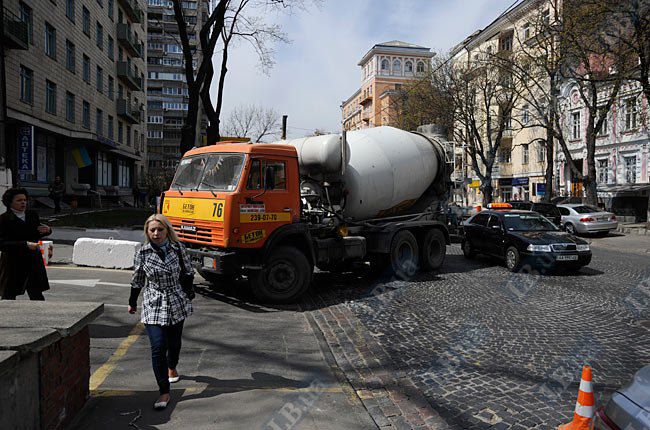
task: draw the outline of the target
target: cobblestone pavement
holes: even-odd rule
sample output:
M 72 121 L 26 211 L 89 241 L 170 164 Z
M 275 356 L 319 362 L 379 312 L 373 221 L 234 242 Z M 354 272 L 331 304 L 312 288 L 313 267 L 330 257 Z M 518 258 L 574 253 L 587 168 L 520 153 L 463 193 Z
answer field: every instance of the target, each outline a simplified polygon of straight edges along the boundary
M 414 281 L 371 281 L 355 274 L 316 274 L 314 292 L 305 304 L 328 343 L 338 364 L 380 428 L 484 429 L 549 429 L 572 419 L 583 363 L 593 366 L 597 405 L 604 404 L 615 389 L 628 382 L 636 370 L 650 362 L 650 280 L 650 262 L 647 256 L 595 248 L 593 262 L 579 273 L 558 273 L 550 275 L 512 274 L 496 262 L 486 258 L 466 261 L 457 245 L 451 245 L 442 273 L 423 275 Z

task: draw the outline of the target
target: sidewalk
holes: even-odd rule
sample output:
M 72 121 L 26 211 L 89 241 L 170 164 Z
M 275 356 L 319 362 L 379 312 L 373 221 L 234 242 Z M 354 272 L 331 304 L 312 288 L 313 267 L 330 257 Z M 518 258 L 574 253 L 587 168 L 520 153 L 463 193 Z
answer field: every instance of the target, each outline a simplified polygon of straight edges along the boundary
M 628 234 L 645 235 L 650 235 L 650 231 L 647 227 L 647 223 L 643 222 L 641 223 L 619 223 L 619 226 L 617 230 L 620 233 Z

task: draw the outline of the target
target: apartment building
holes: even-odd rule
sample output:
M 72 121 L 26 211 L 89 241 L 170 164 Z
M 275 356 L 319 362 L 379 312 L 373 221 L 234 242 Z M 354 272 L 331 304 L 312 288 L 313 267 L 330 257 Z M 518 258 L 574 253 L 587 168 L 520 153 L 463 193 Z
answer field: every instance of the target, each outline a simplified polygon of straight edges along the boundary
M 180 150 L 181 128 L 188 109 L 188 87 L 186 83 L 182 48 L 171 0 L 148 0 L 147 39 L 147 103 L 148 107 L 147 124 L 148 167 L 153 172 L 170 174 L 174 171 L 181 156 Z M 209 15 L 210 0 L 187 0 L 181 2 L 186 22 L 190 44 L 194 47 L 200 46 L 199 32 Z M 197 125 L 197 146 L 205 145 L 207 120 L 201 108 Z M 195 70 L 202 59 L 198 49 L 194 59 Z
M 144 138 L 146 131 L 143 88 L 145 67 L 145 55 L 141 41 L 147 37 L 144 24 L 143 0 L 4 0 L 5 28 L 4 41 L 6 52 L 7 151 L 15 162 L 19 183 L 38 199 L 48 195 L 47 186 L 59 175 L 66 185 L 66 194 L 81 201 L 97 195 L 114 200 L 131 200 L 133 185 L 144 176 L 146 151 Z
M 522 200 L 540 201 L 545 192 L 545 184 L 546 154 L 543 142 L 545 138 L 545 129 L 538 127 L 528 127 L 534 110 L 521 99 L 509 113 L 508 126 L 503 134 L 492 173 L 493 196 L 495 201 Z M 501 16 L 485 28 L 473 34 L 451 50 L 454 64 L 470 70 L 474 67 L 491 67 L 490 62 L 485 60 L 491 56 L 510 55 L 534 37 L 532 24 L 540 15 L 539 7 L 548 3 L 536 1 L 524 1 Z M 465 149 L 467 142 L 457 142 L 455 170 L 453 176 L 461 188 L 456 194 L 456 200 L 460 203 L 472 205 L 481 202 L 480 180 L 472 168 Z
M 429 70 L 433 53 L 429 48 L 396 40 L 374 45 L 362 58 L 357 65 L 361 67 L 361 87 L 341 104 L 343 128 L 347 130 L 354 130 L 384 125 L 390 125 L 395 122 L 395 104 L 397 99 L 401 97 L 400 90 L 403 85 L 425 75 Z

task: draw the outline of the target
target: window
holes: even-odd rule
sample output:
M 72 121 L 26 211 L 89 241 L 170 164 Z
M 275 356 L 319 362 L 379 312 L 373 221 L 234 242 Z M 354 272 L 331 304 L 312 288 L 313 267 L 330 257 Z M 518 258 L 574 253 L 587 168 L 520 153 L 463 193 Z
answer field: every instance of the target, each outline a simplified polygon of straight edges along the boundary
M 107 154 L 100 152 L 97 155 L 97 184 L 101 186 L 110 186 L 113 184 L 112 177 L 112 164 Z
M 108 36 L 107 47 L 107 54 L 109 59 L 114 60 L 114 39 L 110 36 Z
M 82 30 L 86 35 L 90 37 L 90 13 L 88 9 L 84 6 L 83 5 L 82 12 Z
M 389 67 L 389 62 L 387 59 L 383 59 L 381 62 L 381 70 L 387 72 L 389 71 L 390 65 Z
M 114 140 L 114 120 L 113 116 L 109 115 L 108 114 L 107 121 L 107 137 L 112 140 L 113 138 Z
M 127 146 L 131 146 L 131 126 L 127 125 L 126 128 L 126 142 Z
M 401 65 L 401 61 L 399 59 L 395 59 L 393 62 L 393 70 L 392 68 L 393 73 L 396 73 L 401 74 L 402 69 Z
M 66 120 L 69 122 L 74 123 L 75 121 L 75 95 L 68 91 L 66 93 Z
M 425 69 L 425 67 L 424 62 L 420 61 L 418 61 L 417 66 L 417 73 L 424 73 Z
M 537 148 L 537 158 L 539 162 L 544 162 L 546 159 L 546 147 L 545 143 L 541 142 L 539 142 Z
M 123 123 L 120 121 L 118 121 L 118 142 L 121 143 L 123 142 Z
M 70 72 L 75 73 L 76 66 L 75 49 L 75 44 L 68 40 L 66 40 L 66 67 Z
M 410 61 L 406 61 L 405 64 L 404 69 L 406 73 L 413 73 L 413 63 Z
M 597 168 L 598 182 L 601 183 L 606 184 L 609 182 L 608 179 L 608 174 L 609 166 L 608 159 L 599 159 L 601 160 L 597 160 Z
M 114 0 L 108 0 L 107 5 L 108 15 L 111 20 L 115 19 L 114 18 Z
M 494 215 L 492 215 L 489 220 L 488 223 L 488 227 L 491 228 L 498 227 L 496 228 L 501 228 L 501 223 L 498 217 Z
M 103 50 L 103 27 L 98 21 L 96 24 L 96 43 L 97 47 L 101 50 Z
M 90 129 L 90 105 L 87 101 L 83 101 L 82 108 L 82 126 L 87 129 Z
M 56 84 L 46 79 L 45 98 L 45 111 L 51 114 L 56 115 L 57 98 L 56 89 Z
M 163 137 L 163 132 L 160 130 L 148 130 L 147 133 L 147 137 L 151 139 L 162 139 Z
M 581 116 L 580 112 L 574 112 L 571 114 L 572 126 L 572 131 L 571 135 L 574 140 L 582 138 L 581 137 Z
M 502 163 L 510 163 L 511 161 L 511 151 L 512 151 L 510 147 L 504 147 L 499 150 L 499 162 Z
M 45 23 L 45 54 L 56 61 L 56 30 L 53 26 L 46 22 Z
M 108 77 L 108 97 L 110 100 L 114 100 L 114 81 L 113 77 L 109 76 Z
M 528 164 L 529 162 L 529 144 L 522 144 L 522 164 Z
M 604 136 L 608 134 L 609 113 L 605 113 L 605 118 L 602 123 L 601 127 L 597 134 L 600 136 Z M 605 108 L 601 108 L 601 116 L 602 114 Z
M 30 44 L 33 44 L 33 16 L 32 9 L 24 3 L 20 1 L 19 7 L 20 11 L 19 12 L 21 21 L 27 24 L 28 30 L 28 40 Z
M 625 173 L 625 181 L 628 183 L 636 183 L 636 161 L 637 157 L 636 156 L 628 156 L 624 157 Z
M 74 24 L 75 20 L 75 0 L 66 0 L 66 15 Z
M 523 107 L 522 116 L 522 122 L 524 125 L 528 123 L 530 119 L 529 116 L 530 115 L 529 111 L 529 107 L 530 106 L 526 105 Z
M 485 213 L 479 213 L 472 219 L 471 223 L 477 225 L 483 226 L 487 226 L 490 216 L 489 214 Z
M 121 187 L 127 188 L 131 186 L 130 168 L 124 160 L 118 160 L 118 185 Z
M 549 9 L 545 9 L 542 13 L 542 23 L 546 25 L 548 25 L 550 22 L 550 11 Z
M 20 76 L 20 97 L 22 101 L 29 103 L 33 103 L 33 71 L 30 69 L 21 65 Z
M 499 51 L 512 51 L 513 45 L 513 31 L 511 30 L 506 32 L 505 32 L 500 36 L 499 41 Z
M 528 40 L 531 36 L 530 22 L 529 24 L 528 22 L 523 25 L 523 39 L 524 41 Z
M 625 125 L 624 130 L 628 131 L 633 130 L 637 128 L 638 112 L 637 100 L 636 97 L 626 99 L 624 102 L 625 120 Z
M 96 88 L 98 92 L 103 93 L 103 70 L 101 67 L 97 66 L 96 73 Z
M 102 136 L 103 134 L 103 112 L 101 109 L 97 109 L 96 112 L 96 132 L 98 136 Z
M 90 83 L 90 58 L 85 55 L 83 55 L 83 79 L 86 83 Z
M 161 116 L 148 116 L 148 123 L 155 124 L 162 124 L 163 122 L 163 117 Z

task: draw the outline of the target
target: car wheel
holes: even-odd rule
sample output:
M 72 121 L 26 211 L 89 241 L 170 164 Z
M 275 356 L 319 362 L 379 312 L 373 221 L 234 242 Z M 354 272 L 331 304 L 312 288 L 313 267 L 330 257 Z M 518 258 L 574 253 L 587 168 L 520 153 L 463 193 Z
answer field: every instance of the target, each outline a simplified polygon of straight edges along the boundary
M 280 246 L 272 251 L 271 255 L 265 263 L 264 268 L 253 274 L 250 278 L 253 293 L 256 298 L 264 302 L 279 303 L 287 303 L 294 302 L 307 291 L 311 282 L 313 270 L 306 256 L 297 249 L 286 246 Z
M 473 246 L 469 240 L 465 238 L 463 240 L 461 245 L 464 256 L 469 259 L 472 259 L 476 256 L 476 252 Z
M 513 246 L 510 246 L 506 251 L 505 258 L 506 266 L 510 271 L 515 272 L 519 270 L 521 263 L 521 259 L 519 251 Z
M 436 270 L 441 267 L 445 259 L 446 253 L 446 242 L 443 232 L 437 229 L 430 229 L 425 234 L 422 244 L 420 258 L 423 270 L 428 271 Z
M 390 251 L 390 259 L 391 267 L 396 276 L 403 280 L 409 280 L 415 276 L 419 268 L 419 249 L 417 241 L 414 235 L 409 230 L 401 230 L 394 235 Z
M 576 235 L 576 231 L 575 226 L 571 223 L 566 223 L 565 225 L 565 229 L 569 234 Z

